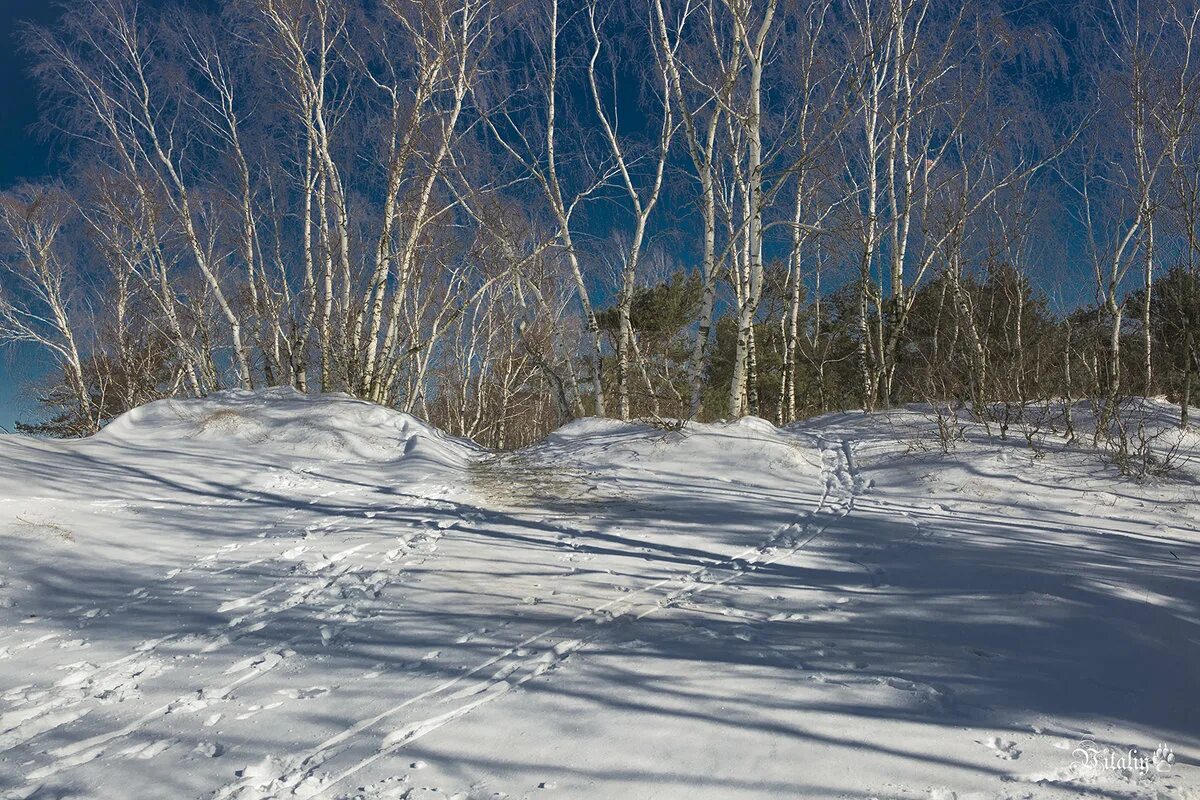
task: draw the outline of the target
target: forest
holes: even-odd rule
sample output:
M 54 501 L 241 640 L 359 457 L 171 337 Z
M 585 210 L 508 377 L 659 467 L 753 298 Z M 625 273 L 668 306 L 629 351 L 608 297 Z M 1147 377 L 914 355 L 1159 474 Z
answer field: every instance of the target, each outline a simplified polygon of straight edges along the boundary
M 66 166 L 54 180 L 10 187 L 0 195 L 0 342 L 33 349 L 51 367 L 36 386 L 44 417 L 20 425 L 27 433 L 88 436 L 125 411 L 155 399 L 275 386 L 346 394 L 418 415 L 447 431 L 498 449 L 523 447 L 575 417 L 722 420 L 753 414 L 781 425 L 831 410 L 876 410 L 912 402 L 962 410 L 1000 426 L 1047 425 L 1072 436 L 1071 404 L 1087 400 L 1118 449 L 1137 447 L 1120 411 L 1133 397 L 1166 395 L 1187 428 L 1200 366 L 1200 4 L 1187 0 L 1097 0 L 1068 6 L 917 0 L 238 0 L 200 6 L 141 6 L 129 0 L 78 0 L 50 27 L 28 27 L 22 37 L 43 102 L 45 128 Z

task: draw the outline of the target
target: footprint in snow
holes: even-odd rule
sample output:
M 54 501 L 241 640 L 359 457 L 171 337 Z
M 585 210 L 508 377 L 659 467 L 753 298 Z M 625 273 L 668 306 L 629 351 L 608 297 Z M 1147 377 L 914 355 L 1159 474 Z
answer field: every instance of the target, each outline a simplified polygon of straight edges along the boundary
M 719 609 L 718 613 L 723 616 L 728 616 L 747 621 L 760 621 L 760 617 L 758 614 L 733 607 L 726 606 Z
M 218 742 L 212 741 L 204 741 L 197 744 L 193 751 L 197 755 L 204 758 L 219 758 L 225 751 L 224 746 Z
M 127 759 L 135 759 L 147 760 L 155 757 L 178 743 L 178 738 L 169 738 L 152 742 L 135 744 L 120 751 L 116 754 L 116 758 Z
M 311 687 L 298 689 L 283 689 L 278 691 L 278 694 L 294 699 L 302 700 L 315 698 L 327 694 L 331 691 L 330 688 L 323 686 L 315 686 Z
M 322 645 L 327 646 L 331 643 L 341 634 L 342 630 L 341 626 L 322 625 L 319 629 Z
M 488 628 L 484 627 L 476 631 L 466 633 L 458 637 L 455 641 L 456 644 L 465 644 L 470 642 L 478 636 L 488 633 Z
M 265 711 L 269 711 L 282 706 L 284 702 L 280 701 L 263 706 L 255 705 L 249 707 L 246 712 L 238 715 L 233 719 L 241 721 L 251 718 L 260 712 Z
M 983 745 L 993 751 L 997 757 L 1006 760 L 1014 760 L 1019 758 L 1022 751 L 1018 749 L 1015 742 L 1011 740 L 1002 739 L 1001 737 L 991 737 L 982 742 Z
M 338 800 L 407 800 L 412 797 L 411 789 L 407 784 L 407 776 L 393 776 L 369 785 L 359 786 L 353 793 L 338 795 Z

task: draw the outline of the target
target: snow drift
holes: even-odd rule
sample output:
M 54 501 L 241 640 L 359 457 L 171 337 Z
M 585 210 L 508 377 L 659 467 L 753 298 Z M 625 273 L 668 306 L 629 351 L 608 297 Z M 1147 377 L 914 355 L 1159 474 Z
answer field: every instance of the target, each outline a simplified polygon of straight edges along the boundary
M 1048 435 L 1037 452 L 969 423 L 949 454 L 937 446 L 935 421 L 917 408 L 869 416 L 833 414 L 782 430 L 756 419 L 670 430 L 643 424 L 581 419 L 520 453 L 491 454 L 410 417 L 350 399 L 271 391 L 148 404 L 80 443 L 0 438 L 0 798 L 179 798 L 253 800 L 310 797 L 349 800 L 520 798 L 729 800 L 739 798 L 1200 798 L 1200 493 L 1195 460 L 1184 460 L 1177 474 L 1139 484 L 1123 478 L 1085 446 Z
M 145 447 L 193 441 L 217 447 L 248 447 L 265 455 L 275 453 L 332 461 L 392 461 L 413 453 L 448 463 L 463 462 L 477 455 L 480 449 L 471 442 L 453 437 L 412 416 L 344 395 L 309 396 L 287 387 L 259 391 L 227 390 L 199 400 L 171 399 L 153 402 L 122 415 L 94 437 L 94 441 Z

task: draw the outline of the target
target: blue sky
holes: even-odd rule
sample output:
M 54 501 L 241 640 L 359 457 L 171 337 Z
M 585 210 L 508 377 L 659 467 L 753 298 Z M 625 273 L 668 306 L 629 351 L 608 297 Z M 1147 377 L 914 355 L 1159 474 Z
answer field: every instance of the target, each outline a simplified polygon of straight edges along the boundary
M 7 187 L 26 179 L 42 177 L 51 171 L 50 149 L 47 141 L 32 130 L 37 120 L 37 93 L 26 71 L 26 61 L 19 49 L 17 30 L 22 22 L 50 22 L 56 17 L 58 6 L 43 0 L 0 0 L 0 131 L 0 187 Z M 30 363 L 29 352 L 20 348 L 11 348 L 0 354 L 0 426 L 11 430 L 15 418 L 28 418 L 33 405 L 19 396 L 23 387 L 37 372 L 37 367 Z
M 50 22 L 57 15 L 57 6 L 42 0 L 3 0 L 0 4 L 0 95 L 0 141 L 0 186 L 8 186 L 22 179 L 40 177 L 49 171 L 49 149 L 46 141 L 31 130 L 37 119 L 37 101 L 35 89 L 27 72 L 25 56 L 19 51 L 18 28 L 21 22 Z
M 36 88 L 27 71 L 27 57 L 19 50 L 18 31 L 21 23 L 51 23 L 63 5 L 49 0 L 0 0 L 0 190 L 22 181 L 54 174 L 58 168 L 52 144 L 37 128 L 38 101 Z M 0 348 L 0 426 L 11 429 L 14 420 L 36 418 L 36 405 L 30 398 L 29 385 L 44 369 L 34 348 Z M 1020 1 L 1013 3 L 1020 16 L 1044 19 L 1052 23 L 1065 40 L 1073 37 L 1073 29 L 1067 4 L 1059 5 L 1053 0 Z M 1091 298 L 1087 282 L 1068 283 L 1051 277 L 1050 285 L 1058 284 L 1058 293 L 1065 297 L 1050 297 L 1054 305 L 1072 306 Z M 1073 84 L 1073 67 L 1068 66 L 1065 73 L 1045 74 L 1042 92 L 1053 101 L 1067 98 Z M 625 122 L 637 115 L 636 99 L 630 95 L 623 98 L 630 103 L 621 110 Z M 1046 254 L 1051 263 L 1061 262 L 1062 254 Z M 1074 224 L 1063 218 L 1062 224 L 1068 227 Z M 187 0 L 199 4 L 205 0 Z M 1006 5 L 1013 0 L 999 0 Z

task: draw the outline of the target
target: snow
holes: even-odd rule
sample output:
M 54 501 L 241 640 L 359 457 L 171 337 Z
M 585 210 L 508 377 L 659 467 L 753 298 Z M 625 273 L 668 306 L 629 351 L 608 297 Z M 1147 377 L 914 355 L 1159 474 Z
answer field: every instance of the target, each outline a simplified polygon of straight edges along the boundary
M 418 452 L 421 456 L 450 465 L 460 465 L 480 449 L 472 443 L 451 437 L 414 417 L 343 395 L 328 395 L 323 402 L 313 402 L 292 388 L 279 388 L 255 392 L 235 390 L 220 393 L 202 401 L 169 399 L 153 402 L 122 415 L 92 440 L 134 447 L 152 448 L 166 441 L 178 445 L 191 441 L 217 444 L 224 447 L 253 446 L 263 455 L 298 456 L 325 461 L 390 461 Z
M 1036 459 L 1019 434 L 1005 442 L 970 424 L 965 441 L 943 454 L 929 412 L 915 408 L 868 416 L 836 413 L 782 430 L 757 419 L 672 430 L 608 420 L 579 420 L 525 451 L 495 455 L 404 415 L 347 398 L 273 390 L 149 404 L 79 443 L 0 437 L 0 797 L 7 798 L 569 798 L 1200 798 L 1200 467 L 1189 461 L 1173 476 L 1138 483 L 1122 478 L 1085 447 L 1050 437 Z

